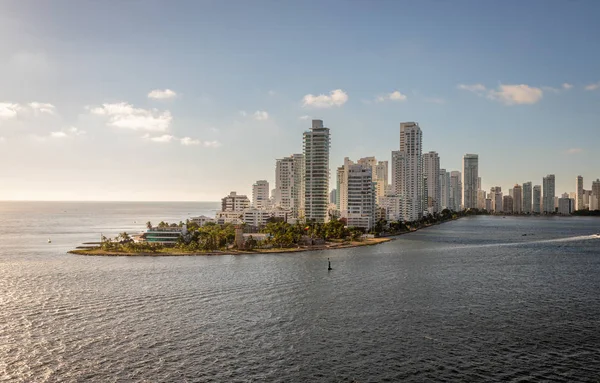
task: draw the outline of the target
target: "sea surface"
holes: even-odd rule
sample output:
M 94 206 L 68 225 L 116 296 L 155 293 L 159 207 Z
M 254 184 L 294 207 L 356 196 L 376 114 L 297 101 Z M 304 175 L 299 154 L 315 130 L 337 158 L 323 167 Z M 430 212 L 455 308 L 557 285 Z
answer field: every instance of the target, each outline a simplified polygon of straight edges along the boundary
M 177 222 L 198 214 L 214 214 L 218 203 L 86 203 L 0 202 L 0 382 L 422 382 L 429 381 L 470 382 L 600 382 L 600 240 L 592 235 L 600 232 L 600 219 L 580 217 L 553 218 L 470 217 L 425 229 L 377 246 L 293 254 L 183 257 L 95 257 L 66 254 L 75 246 L 124 231 L 132 233 L 143 230 L 147 220 Z M 332 261 L 333 271 L 327 272 L 327 258 Z

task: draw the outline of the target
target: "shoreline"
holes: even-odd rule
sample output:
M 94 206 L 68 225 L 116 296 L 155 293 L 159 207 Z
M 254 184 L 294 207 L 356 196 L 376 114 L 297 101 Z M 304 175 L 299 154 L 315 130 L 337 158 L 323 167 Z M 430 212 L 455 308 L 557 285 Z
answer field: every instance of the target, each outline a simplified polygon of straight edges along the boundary
M 313 251 L 342 249 L 366 246 L 372 246 L 395 240 L 399 236 L 412 233 L 430 227 L 457 220 L 463 217 L 449 220 L 428 225 L 405 232 L 387 235 L 375 238 L 367 238 L 362 241 L 353 241 L 337 243 L 331 242 L 324 245 L 318 245 L 293 248 L 279 248 L 248 250 L 238 250 L 234 249 L 228 250 L 189 252 L 167 248 L 165 252 L 137 253 L 132 253 L 102 250 L 98 247 L 86 249 L 76 249 L 68 251 L 69 254 L 92 256 L 110 256 L 114 257 L 118 256 L 133 257 L 192 256 L 208 256 L 231 255 L 273 254 L 294 253 Z

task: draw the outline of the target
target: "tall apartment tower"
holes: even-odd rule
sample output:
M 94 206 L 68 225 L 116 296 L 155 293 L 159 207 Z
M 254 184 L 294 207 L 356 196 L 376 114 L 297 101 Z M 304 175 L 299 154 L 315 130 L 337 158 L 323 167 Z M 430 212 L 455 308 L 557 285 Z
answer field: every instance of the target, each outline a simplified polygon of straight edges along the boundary
M 451 171 L 450 176 L 450 205 L 452 210 L 457 211 L 461 211 L 462 201 L 462 179 L 460 171 Z
M 269 183 L 265 180 L 259 180 L 253 185 L 252 198 L 252 206 L 257 209 L 267 209 L 269 206 L 269 192 L 270 194 Z
M 301 154 L 293 154 L 291 156 L 276 160 L 275 183 L 275 190 L 274 201 L 275 205 L 283 209 L 292 211 L 292 216 L 297 218 L 303 215 L 304 203 L 304 156 Z
M 344 158 L 344 162 L 343 166 L 337 168 L 336 174 L 337 182 L 337 200 L 336 205 L 337 209 L 341 212 L 348 210 L 348 174 L 349 166 L 355 164 L 348 157 Z
M 430 152 L 423 154 L 423 175 L 426 179 L 427 195 L 425 208 L 427 208 L 428 212 L 431 214 L 441 211 L 440 205 L 441 199 L 440 176 L 440 160 L 437 152 L 431 150 Z
M 521 214 L 523 211 L 523 189 L 521 185 L 516 184 L 513 188 L 513 212 L 516 214 Z
M 532 209 L 533 213 L 541 214 L 542 210 L 542 205 L 541 192 L 542 188 L 541 185 L 535 185 L 533 188 L 533 199 L 532 197 L 533 205 Z
M 472 209 L 477 208 L 478 173 L 478 154 L 466 154 L 463 158 L 463 180 L 462 184 L 463 190 L 463 204 L 465 209 Z
M 385 196 L 389 184 L 388 180 L 389 174 L 388 167 L 388 161 L 378 161 L 378 162 L 375 168 L 375 174 L 373 179 L 376 184 L 376 199 Z
M 532 183 L 530 182 L 526 182 L 522 184 L 523 202 L 523 213 L 527 214 L 531 214 L 533 212 L 532 207 Z
M 550 174 L 543 178 L 543 185 L 542 187 L 543 199 L 542 203 L 543 207 L 543 213 L 550 214 L 555 212 L 555 175 Z
M 440 185 L 440 198 L 441 196 L 440 205 L 440 209 L 450 208 L 450 173 L 445 171 L 447 169 L 440 169 L 439 183 Z
M 583 198 L 583 177 L 581 176 L 577 176 L 576 180 L 575 205 L 575 210 L 582 210 L 584 209 Z
M 592 185 L 591 195 L 589 198 L 589 210 L 591 211 L 596 210 L 600 210 L 600 179 L 598 179 L 594 181 L 593 180 Z
M 391 176 L 391 185 L 392 193 L 397 196 L 401 196 L 403 192 L 402 188 L 404 184 L 405 171 L 404 164 L 404 155 L 399 151 L 392 151 Z
M 342 217 L 346 218 L 348 227 L 361 227 L 367 230 L 371 229 L 375 222 L 375 185 L 373 181 L 372 174 L 373 167 L 363 164 L 349 164 L 346 171 L 347 177 L 347 209 L 341 212 Z
M 303 133 L 304 167 L 304 211 L 306 219 L 319 223 L 326 223 L 327 217 L 329 186 L 329 164 L 330 132 L 328 128 L 324 127 L 322 120 L 312 120 L 312 125 L 310 130 Z
M 403 216 L 406 221 L 414 221 L 420 219 L 423 213 L 423 208 L 422 204 L 423 192 L 422 151 L 422 132 L 418 124 L 414 122 L 405 122 L 400 124 L 400 151 L 404 159 L 404 177 L 400 180 L 402 184 L 403 208 Z

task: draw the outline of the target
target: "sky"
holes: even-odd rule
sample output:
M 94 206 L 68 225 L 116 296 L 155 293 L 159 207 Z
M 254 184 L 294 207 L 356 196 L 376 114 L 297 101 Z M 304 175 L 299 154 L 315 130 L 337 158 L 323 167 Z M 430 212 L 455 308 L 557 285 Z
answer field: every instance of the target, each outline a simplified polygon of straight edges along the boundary
M 582 174 L 586 190 L 600 174 L 598 155 L 600 134 L 600 2 L 594 0 L 454 1 L 166 1 L 6 0 L 0 2 L 0 200 L 32 200 L 217 201 L 231 191 L 250 195 L 253 182 L 266 178 L 274 189 L 275 159 L 302 152 L 302 132 L 310 128 L 311 118 L 322 119 L 331 132 L 330 166 L 333 172 L 344 160 L 371 156 L 387 161 L 399 146 L 399 122 L 416 121 L 422 126 L 424 151 L 438 151 L 443 169 L 460 170 L 464 153 L 479 153 L 479 170 L 484 190 L 497 185 L 504 189 L 529 181 L 539 185 L 546 174 L 556 174 L 556 194 L 575 191 L 575 177 Z

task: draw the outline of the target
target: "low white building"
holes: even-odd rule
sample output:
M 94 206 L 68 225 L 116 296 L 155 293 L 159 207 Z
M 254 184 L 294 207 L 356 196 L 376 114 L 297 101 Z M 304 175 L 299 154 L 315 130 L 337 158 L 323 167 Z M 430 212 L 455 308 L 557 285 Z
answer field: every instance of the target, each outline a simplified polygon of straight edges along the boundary
M 222 199 L 221 212 L 241 212 L 246 209 L 250 207 L 250 201 L 246 195 L 238 195 L 235 191 L 231 191 L 229 195 L 223 198 Z
M 216 220 L 213 218 L 207 216 L 201 215 L 202 216 L 192 217 L 190 218 L 190 222 L 192 222 L 196 224 L 200 227 L 201 227 L 208 223 L 216 223 Z
M 242 220 L 243 212 L 235 211 L 222 211 L 216 213 L 216 223 L 220 224 L 221 225 L 230 223 L 233 224 L 241 224 Z
M 252 208 L 244 210 L 242 218 L 242 222 L 250 226 L 257 227 L 261 227 L 266 225 L 270 217 L 271 219 L 271 212 L 266 209 L 260 209 Z

